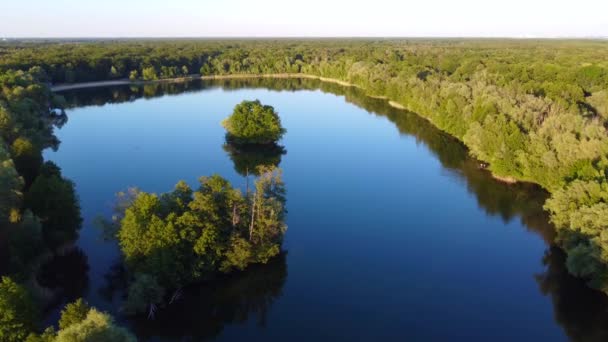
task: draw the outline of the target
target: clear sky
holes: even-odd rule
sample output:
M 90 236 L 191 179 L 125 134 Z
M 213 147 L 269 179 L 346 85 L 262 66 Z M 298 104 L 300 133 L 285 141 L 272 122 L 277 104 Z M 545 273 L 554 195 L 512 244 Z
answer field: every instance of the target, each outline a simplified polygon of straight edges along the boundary
M 111 0 L 95 1 L 73 0 L 0 0 L 0 37 L 196 37 L 331 36 L 465 36 L 510 37 L 608 36 L 608 0 L 365 0 L 211 0 Z

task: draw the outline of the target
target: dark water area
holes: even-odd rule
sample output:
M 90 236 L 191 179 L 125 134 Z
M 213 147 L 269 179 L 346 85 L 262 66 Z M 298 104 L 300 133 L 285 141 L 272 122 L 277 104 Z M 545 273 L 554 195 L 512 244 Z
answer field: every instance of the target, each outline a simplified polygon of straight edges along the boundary
M 554 231 L 541 207 L 548 194 L 532 184 L 509 185 L 496 181 L 469 156 L 465 147 L 415 114 L 390 107 L 385 100 L 369 98 L 360 90 L 312 80 L 286 79 L 245 80 L 201 81 L 74 90 L 62 93 L 69 104 L 68 122 L 55 132 L 62 142 L 57 151 L 45 151 L 45 158 L 54 161 L 76 185 L 84 219 L 76 251 L 52 262 L 46 271 L 66 286 L 63 302 L 82 296 L 99 309 L 111 312 L 119 322 L 128 326 L 143 340 L 383 340 L 604 341 L 608 339 L 608 301 L 601 293 L 588 289 L 582 281 L 567 275 L 563 253 L 553 245 Z M 153 321 L 144 317 L 126 317 L 120 309 L 125 285 L 116 243 L 103 240 L 95 221 L 100 217 L 110 218 L 116 193 L 134 186 L 148 192 L 168 192 L 181 178 L 196 187 L 199 176 L 219 173 L 244 190 L 247 165 L 258 160 L 269 160 L 281 166 L 287 188 L 288 228 L 282 254 L 269 263 L 184 289 L 178 301 L 160 310 Z M 284 151 L 257 151 L 244 160 L 224 145 L 224 130 L 219 123 L 244 99 L 257 99 L 276 108 L 287 131 L 281 143 Z M 58 308 L 48 314 L 49 323 L 58 317 Z

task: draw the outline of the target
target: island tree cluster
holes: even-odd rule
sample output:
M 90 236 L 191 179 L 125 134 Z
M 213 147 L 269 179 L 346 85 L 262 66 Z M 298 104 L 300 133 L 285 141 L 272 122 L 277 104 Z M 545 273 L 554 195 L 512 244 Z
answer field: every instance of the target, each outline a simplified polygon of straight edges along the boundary
M 287 131 L 282 125 L 279 115 L 272 106 L 262 104 L 258 99 L 254 101 L 243 101 L 235 107 L 232 114 L 221 123 L 227 130 L 224 149 L 234 163 L 236 172 L 246 177 L 250 174 L 259 175 L 258 171 L 261 166 L 270 167 L 278 167 L 282 157 L 286 152 L 284 147 L 277 143 Z
M 137 191 L 133 191 L 122 199 L 124 213 L 120 221 L 116 235 L 128 270 L 132 280 L 129 286 L 126 307 L 128 312 L 154 312 L 156 304 L 170 302 L 175 290 L 192 283 L 212 279 L 216 274 L 245 269 L 249 264 L 266 263 L 273 257 L 279 254 L 285 230 L 285 191 L 280 169 L 262 167 L 253 189 L 244 194 L 219 175 L 201 178 L 199 189 L 193 190 L 183 181 L 179 182 L 172 192 L 159 195 Z
M 235 107 L 233 113 L 225 120 L 222 123 L 227 130 L 226 139 L 228 143 L 240 145 L 265 145 L 276 144 L 287 131 L 282 127 L 280 118 L 278 114 L 272 106 L 262 104 L 258 99 L 254 101 L 243 101 Z

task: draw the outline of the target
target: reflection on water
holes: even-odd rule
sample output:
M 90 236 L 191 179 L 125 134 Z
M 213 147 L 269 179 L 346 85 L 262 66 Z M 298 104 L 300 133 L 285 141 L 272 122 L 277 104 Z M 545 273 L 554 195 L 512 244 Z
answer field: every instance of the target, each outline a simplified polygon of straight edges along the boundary
M 143 316 L 137 317 L 132 320 L 132 325 L 138 336 L 145 339 L 154 336 L 174 340 L 186 338 L 194 340 L 205 340 L 218 336 L 222 331 L 224 326 L 231 324 L 242 324 L 253 318 L 258 325 L 262 326 L 266 325 L 266 315 L 275 300 L 281 296 L 283 286 L 287 277 L 286 254 L 281 254 L 264 265 L 254 265 L 242 272 L 222 276 L 208 283 L 183 289 L 180 298 L 163 310 L 159 310 L 154 320 L 150 320 Z
M 593 342 L 608 341 L 608 299 L 602 292 L 590 290 L 582 281 L 569 275 L 565 266 L 565 253 L 556 247 L 549 247 L 543 261 L 547 271 L 535 277 L 543 294 L 549 296 L 553 303 L 555 319 L 562 327 L 571 340 Z
M 71 302 L 83 296 L 89 285 L 89 280 L 88 273 L 89 269 L 88 258 L 84 251 L 77 247 L 70 247 L 65 250 L 53 256 L 41 265 L 36 276 L 37 283 L 44 288 L 52 291 L 53 296 L 52 300 L 55 305 Z
M 126 318 L 129 325 L 141 339 L 157 337 L 172 340 L 205 340 L 218 336 L 226 325 L 243 323 L 253 318 L 260 326 L 266 325 L 266 315 L 275 300 L 281 296 L 283 286 L 287 278 L 286 251 L 272 259 L 266 264 L 255 264 L 249 267 L 245 271 L 219 275 L 210 281 L 180 289 L 172 296 L 171 304 L 156 312 L 154 319 L 150 319 L 144 314 Z M 105 283 L 99 290 L 101 295 L 109 302 L 118 296 L 125 296 L 128 283 L 127 275 L 119 260 L 105 276 Z
M 475 196 L 478 205 L 487 215 L 500 217 L 504 222 L 520 220 L 527 229 L 539 235 L 548 245 L 544 259 L 537 261 L 545 266 L 543 274 L 531 275 L 538 283 L 540 291 L 552 301 L 555 320 L 573 341 L 599 341 L 608 339 L 608 301 L 605 296 L 585 286 L 584 282 L 570 276 L 565 269 L 563 253 L 553 245 L 554 231 L 542 206 L 547 196 L 546 192 L 531 184 L 505 184 L 494 180 L 488 172 L 480 169 L 477 161 L 467 155 L 467 149 L 453 138 L 439 131 L 428 122 L 414 114 L 391 107 L 386 101 L 366 96 L 360 89 L 307 79 L 235 79 L 231 80 L 197 81 L 182 83 L 158 83 L 135 87 L 127 86 L 76 90 L 63 93 L 70 107 L 76 107 L 135 101 L 140 98 L 149 98 L 193 92 L 220 87 L 225 89 L 261 88 L 281 91 L 314 90 L 319 89 L 327 93 L 343 96 L 347 102 L 352 103 L 379 117 L 385 117 L 396 126 L 400 134 L 415 137 L 417 143 L 426 145 L 440 162 L 444 170 L 456 181 L 465 184 L 469 192 Z M 196 339 L 210 338 L 219 335 L 225 325 L 244 322 L 254 314 L 260 324 L 264 324 L 265 314 L 274 301 L 279 297 L 287 276 L 287 266 L 284 254 L 267 265 L 258 265 L 241 274 L 222 277 L 216 281 L 184 290 L 180 300 L 159 313 L 154 322 L 141 317 L 131 320 L 132 325 L 139 335 L 145 338 L 155 336 L 170 338 L 188 337 Z M 285 152 L 281 146 L 275 149 L 238 151 L 228 145 L 223 147 L 234 164 L 234 169 L 241 175 L 246 175 L 255 170 L 255 165 L 279 164 Z M 110 282 L 104 293 L 109 300 L 115 290 L 120 287 L 120 271 L 109 274 Z
M 226 143 L 223 147 L 227 154 L 234 164 L 234 168 L 237 173 L 243 176 L 247 176 L 253 174 L 258 176 L 258 168 L 261 166 L 271 166 L 278 167 L 281 161 L 283 155 L 287 153 L 285 148 L 276 144 L 260 145 L 238 145 Z

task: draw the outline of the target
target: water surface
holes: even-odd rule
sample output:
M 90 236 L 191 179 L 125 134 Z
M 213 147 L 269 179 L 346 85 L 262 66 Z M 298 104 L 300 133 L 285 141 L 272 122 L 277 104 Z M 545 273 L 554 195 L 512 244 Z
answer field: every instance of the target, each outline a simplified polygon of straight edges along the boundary
M 77 244 L 84 253 L 80 258 L 90 269 L 79 274 L 85 284 L 70 296 L 83 296 L 93 305 L 113 313 L 122 323 L 127 324 L 143 339 L 292 340 L 334 339 L 339 340 L 605 340 L 606 299 L 566 274 L 562 252 L 551 246 L 553 231 L 541 206 L 547 194 L 532 185 L 508 185 L 494 181 L 466 152 L 464 146 L 414 114 L 392 108 L 383 100 L 368 98 L 358 90 L 311 80 L 237 80 L 130 87 L 126 86 L 76 90 L 63 93 L 73 108 L 67 111 L 69 122 L 56 132 L 62 143 L 57 152 L 47 151 L 44 156 L 60 165 L 65 176 L 75 181 L 85 221 Z M 181 178 L 196 187 L 198 176 L 219 173 L 241 188 L 246 185 L 242 170 L 224 148 L 224 130 L 219 123 L 244 99 L 257 99 L 275 107 L 288 131 L 281 143 L 288 152 L 279 158 L 287 189 L 288 229 L 284 246 L 285 253 L 267 265 L 256 266 L 247 271 L 187 289 L 181 300 L 161 312 L 155 320 L 123 317 L 119 309 L 122 300 L 116 267 L 120 255 L 114 243 L 101 241 L 94 218 L 111 215 L 115 193 L 135 185 L 147 192 L 167 192 Z

